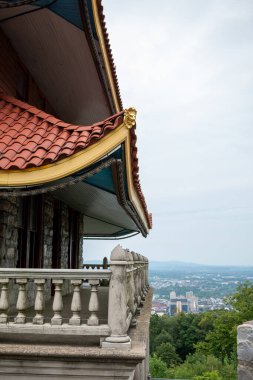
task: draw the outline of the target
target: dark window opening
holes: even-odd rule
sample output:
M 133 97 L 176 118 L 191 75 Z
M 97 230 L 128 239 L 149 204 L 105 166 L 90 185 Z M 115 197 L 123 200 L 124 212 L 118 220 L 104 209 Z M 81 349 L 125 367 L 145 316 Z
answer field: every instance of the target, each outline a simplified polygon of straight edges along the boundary
M 54 206 L 53 227 L 53 239 L 52 246 L 53 244 L 52 253 L 52 268 L 58 269 L 61 268 L 61 233 L 62 215 L 61 202 L 57 200 L 54 202 Z
M 18 255 L 17 268 L 41 268 L 43 265 L 43 199 L 41 195 L 32 197 L 30 196 L 22 198 L 19 210 L 17 224 L 18 222 Z
M 69 209 L 69 239 L 68 260 L 68 267 L 71 269 L 78 269 L 79 267 L 80 242 L 80 232 L 79 234 L 80 226 L 80 213 L 72 209 Z

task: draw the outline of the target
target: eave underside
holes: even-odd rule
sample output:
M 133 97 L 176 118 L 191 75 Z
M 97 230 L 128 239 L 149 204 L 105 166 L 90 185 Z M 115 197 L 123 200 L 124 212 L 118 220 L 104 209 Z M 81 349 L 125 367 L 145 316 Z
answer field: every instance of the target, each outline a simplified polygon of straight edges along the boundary
M 115 113 L 116 110 L 111 100 L 109 87 L 105 83 L 105 75 L 101 74 L 101 65 L 94 61 L 94 56 L 82 25 L 86 22 L 83 15 L 81 15 L 78 3 L 73 1 L 68 7 L 73 20 L 64 18 L 64 13 L 60 15 L 56 12 L 47 8 L 40 8 L 32 6 L 17 7 L 6 9 L 0 9 L 0 27 L 9 40 L 20 59 L 35 80 L 40 89 L 55 111 L 57 116 L 68 123 L 87 125 L 92 122 L 102 120 Z M 20 12 L 19 8 L 24 8 L 24 12 Z M 16 94 L 8 94 L 14 96 Z

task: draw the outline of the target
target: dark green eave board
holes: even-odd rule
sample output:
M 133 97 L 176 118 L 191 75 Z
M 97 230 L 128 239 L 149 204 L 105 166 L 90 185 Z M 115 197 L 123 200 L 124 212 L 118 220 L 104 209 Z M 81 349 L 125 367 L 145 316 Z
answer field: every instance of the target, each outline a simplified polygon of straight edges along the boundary
M 79 4 L 79 0 L 58 0 L 54 1 L 50 0 L 37 0 L 36 2 L 32 4 L 41 7 L 46 7 L 63 18 L 71 23 L 81 29 L 83 29 L 83 22 L 81 17 Z
M 84 181 L 85 182 L 92 185 L 102 189 L 108 191 L 112 193 L 115 193 L 115 190 L 113 180 L 112 172 L 111 167 L 107 167 L 109 168 L 105 168 L 101 171 L 89 178 Z

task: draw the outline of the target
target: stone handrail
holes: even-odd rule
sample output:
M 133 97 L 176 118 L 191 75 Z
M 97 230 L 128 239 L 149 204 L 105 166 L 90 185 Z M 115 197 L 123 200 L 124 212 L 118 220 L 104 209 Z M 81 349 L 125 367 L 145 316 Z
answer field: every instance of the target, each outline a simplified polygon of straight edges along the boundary
M 111 274 L 109 270 L 101 270 L 97 271 L 91 270 L 73 269 L 29 269 L 1 268 L 0 273 L 1 296 L 0 299 L 0 330 L 14 332 L 34 332 L 43 334 L 68 334 L 91 335 L 107 336 L 109 333 L 108 325 L 100 325 L 98 317 L 99 306 L 98 293 L 99 280 L 103 279 L 110 280 Z M 72 314 L 67 323 L 63 323 L 62 312 L 63 308 L 62 287 L 65 280 L 69 280 L 73 287 L 72 300 L 70 310 Z M 81 306 L 80 288 L 84 280 L 88 280 L 91 288 L 90 292 L 89 307 L 89 317 L 86 324 L 82 324 L 81 319 Z M 52 309 L 54 315 L 51 319 L 50 323 L 45 323 L 44 311 L 45 303 L 44 289 L 46 280 L 51 279 L 54 290 L 54 295 Z M 8 310 L 9 308 L 9 284 L 13 278 L 19 287 L 16 306 L 17 314 L 14 319 L 14 322 L 9 322 Z M 36 286 L 36 292 L 34 304 L 35 315 L 32 322 L 28 324 L 26 315 L 27 303 L 27 286 L 28 282 L 33 282 Z

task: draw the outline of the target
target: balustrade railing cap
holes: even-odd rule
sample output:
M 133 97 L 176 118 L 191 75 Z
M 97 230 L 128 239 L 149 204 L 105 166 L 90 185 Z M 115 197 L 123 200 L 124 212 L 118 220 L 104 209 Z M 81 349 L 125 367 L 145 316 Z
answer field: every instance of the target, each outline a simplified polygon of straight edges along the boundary
M 112 250 L 111 254 L 110 259 L 112 261 L 126 261 L 127 259 L 125 251 L 120 245 L 118 245 Z

